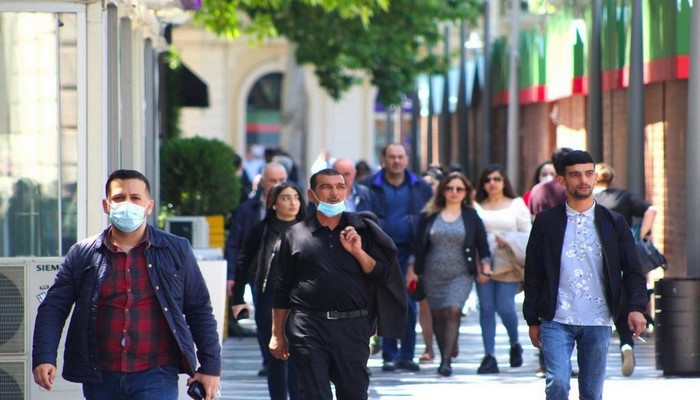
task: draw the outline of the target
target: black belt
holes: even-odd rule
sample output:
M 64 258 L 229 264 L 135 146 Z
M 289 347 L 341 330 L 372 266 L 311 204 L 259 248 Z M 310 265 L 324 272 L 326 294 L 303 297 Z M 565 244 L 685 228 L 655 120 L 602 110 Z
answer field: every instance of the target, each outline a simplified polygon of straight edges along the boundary
M 365 309 L 360 309 L 349 311 L 321 311 L 313 310 L 302 308 L 296 308 L 301 312 L 313 315 L 330 320 L 341 319 L 354 318 L 363 317 L 368 315 L 368 311 Z

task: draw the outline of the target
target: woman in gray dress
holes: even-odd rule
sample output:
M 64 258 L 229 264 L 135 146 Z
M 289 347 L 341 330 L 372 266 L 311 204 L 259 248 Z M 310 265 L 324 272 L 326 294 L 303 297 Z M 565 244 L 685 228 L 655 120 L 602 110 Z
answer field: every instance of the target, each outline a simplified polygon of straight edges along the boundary
M 445 377 L 452 374 L 451 360 L 458 338 L 461 313 L 472 287 L 477 269 L 477 261 L 484 267 L 490 268 L 490 253 L 483 223 L 472 206 L 472 185 L 462 173 L 454 172 L 448 175 L 440 182 L 432 199 L 427 203 L 418 225 L 418 230 L 414 246 L 416 257 L 414 267 L 422 285 L 432 313 L 434 331 L 441 354 L 441 362 L 437 372 Z

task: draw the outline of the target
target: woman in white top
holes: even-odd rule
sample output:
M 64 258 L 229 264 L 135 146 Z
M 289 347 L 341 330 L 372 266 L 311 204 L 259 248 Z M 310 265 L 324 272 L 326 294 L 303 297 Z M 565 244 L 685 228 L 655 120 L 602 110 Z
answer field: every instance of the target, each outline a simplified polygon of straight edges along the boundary
M 492 270 L 481 269 L 477 277 L 477 292 L 479 300 L 480 323 L 485 351 L 485 355 L 477 372 L 480 374 L 499 373 L 495 355 L 496 312 L 500 317 L 510 337 L 510 367 L 518 367 L 522 365 L 522 349 L 518 337 L 518 318 L 514 298 L 523 279 L 524 251 L 531 226 L 530 213 L 521 197 L 517 197 L 509 181 L 504 168 L 498 164 L 492 164 L 485 168 L 479 176 L 476 187 L 475 207 L 485 226 L 492 258 L 491 262 Z

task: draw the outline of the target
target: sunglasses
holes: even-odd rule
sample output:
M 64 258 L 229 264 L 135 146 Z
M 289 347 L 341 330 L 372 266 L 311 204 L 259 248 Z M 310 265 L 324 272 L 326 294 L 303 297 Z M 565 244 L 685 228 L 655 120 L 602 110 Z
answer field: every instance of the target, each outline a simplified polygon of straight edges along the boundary
M 496 177 L 487 177 L 484 181 L 484 183 L 488 183 L 492 181 L 496 182 L 500 182 L 504 179 L 503 178 L 499 176 L 494 176 Z
M 464 187 L 450 186 L 445 186 L 445 191 L 449 191 L 454 192 L 461 193 L 466 191 L 466 188 Z

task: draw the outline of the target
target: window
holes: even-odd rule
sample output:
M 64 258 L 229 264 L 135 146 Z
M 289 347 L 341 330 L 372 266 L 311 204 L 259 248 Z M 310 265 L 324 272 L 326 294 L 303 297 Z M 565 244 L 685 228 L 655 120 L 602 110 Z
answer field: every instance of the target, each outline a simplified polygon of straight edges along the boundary
M 78 93 L 79 85 L 78 12 L 22 12 L 0 11 L 0 257 L 41 256 L 63 256 L 71 245 L 76 242 L 78 226 L 77 220 L 79 115 Z

